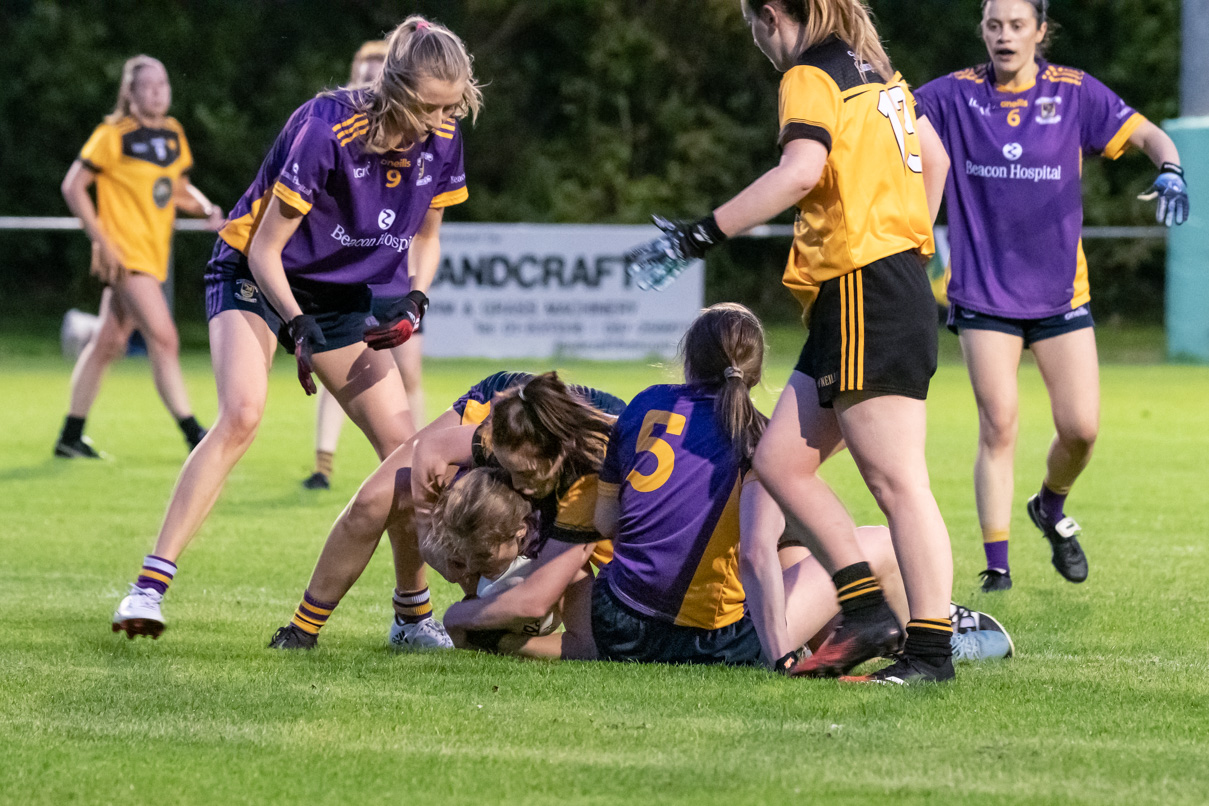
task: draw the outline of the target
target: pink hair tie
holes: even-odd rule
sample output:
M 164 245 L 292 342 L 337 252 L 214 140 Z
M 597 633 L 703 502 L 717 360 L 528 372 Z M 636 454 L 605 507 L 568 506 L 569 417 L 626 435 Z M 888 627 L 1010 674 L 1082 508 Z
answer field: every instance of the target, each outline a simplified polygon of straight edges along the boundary
M 428 29 L 430 27 L 430 23 L 426 20 L 422 20 L 416 23 L 416 32 Z

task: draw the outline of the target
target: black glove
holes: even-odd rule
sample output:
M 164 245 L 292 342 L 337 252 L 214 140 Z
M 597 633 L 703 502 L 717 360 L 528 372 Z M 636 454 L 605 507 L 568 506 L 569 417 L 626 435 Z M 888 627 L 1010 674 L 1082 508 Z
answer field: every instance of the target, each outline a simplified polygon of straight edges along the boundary
M 652 217 L 655 225 L 664 232 L 662 236 L 628 251 L 624 257 L 627 273 L 641 290 L 660 290 L 672 282 L 688 265 L 692 260 L 699 259 L 711 248 L 725 240 L 727 236 L 720 230 L 713 214 L 694 222 L 672 222 L 657 216 Z
M 372 349 L 378 350 L 389 349 L 405 343 L 412 335 L 419 325 L 429 306 L 429 300 L 422 291 L 412 289 L 400 302 L 397 308 L 389 312 L 388 321 L 364 332 L 363 339 Z
M 317 388 L 311 374 L 314 370 L 312 358 L 315 348 L 325 346 L 326 340 L 315 318 L 309 315 L 301 314 L 290 321 L 287 326 L 288 334 L 294 345 L 294 354 L 297 365 L 298 380 L 308 396 L 316 394 Z

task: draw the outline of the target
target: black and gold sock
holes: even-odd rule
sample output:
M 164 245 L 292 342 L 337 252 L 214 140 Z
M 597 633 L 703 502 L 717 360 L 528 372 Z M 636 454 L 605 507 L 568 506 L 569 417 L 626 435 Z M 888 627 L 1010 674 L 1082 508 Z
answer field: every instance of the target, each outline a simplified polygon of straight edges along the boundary
M 430 599 L 430 588 L 426 587 L 418 591 L 401 591 L 397 589 L 394 591 L 393 602 L 394 609 L 398 617 L 405 623 L 417 623 L 427 618 L 431 618 L 433 610 Z
M 859 562 L 838 570 L 833 576 L 841 611 L 846 616 L 853 615 L 885 603 L 884 595 L 867 562 Z
M 951 619 L 946 617 L 934 619 L 916 619 L 908 622 L 906 643 L 904 649 L 904 654 L 920 658 L 932 663 L 939 663 L 952 654 L 951 642 L 953 633 Z

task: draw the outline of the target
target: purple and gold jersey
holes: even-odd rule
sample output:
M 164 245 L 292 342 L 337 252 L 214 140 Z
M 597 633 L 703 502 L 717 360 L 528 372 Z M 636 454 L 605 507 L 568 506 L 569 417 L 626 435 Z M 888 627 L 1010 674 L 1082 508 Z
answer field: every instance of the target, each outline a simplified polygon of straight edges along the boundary
M 461 134 L 455 119 L 445 121 L 426 140 L 406 150 L 373 155 L 364 149 L 362 136 L 369 128 L 365 115 L 356 112 L 353 102 L 357 90 L 342 90 L 310 100 L 293 113 L 267 155 L 252 185 L 238 202 L 219 235 L 228 248 L 245 254 L 270 195 L 303 214 L 301 225 L 283 249 L 282 260 L 287 276 L 340 285 L 385 284 L 407 274 L 408 249 L 428 210 L 458 204 L 467 198 Z
M 662 385 L 649 388 L 637 395 L 617 421 L 600 474 L 598 495 L 618 498 L 619 520 L 612 561 L 607 576 L 609 586 L 623 603 L 644 615 L 683 626 L 714 630 L 736 622 L 743 616 L 745 595 L 738 575 L 739 495 L 743 477 L 749 468 L 736 456 L 731 442 L 714 415 L 716 393 L 696 386 Z
M 452 404 L 451 408 L 460 415 L 462 425 L 482 423 L 488 416 L 495 395 L 525 383 L 535 376 L 531 373 L 520 371 L 502 371 L 489 376 L 476 384 Z M 627 406 L 620 398 L 603 391 L 579 385 L 568 385 L 569 390 L 583 399 L 590 406 L 606 414 L 617 417 Z
M 990 64 L 963 70 L 930 82 L 916 91 L 920 117 L 926 117 L 941 137 L 952 163 L 946 187 L 952 274 L 948 289 L 949 300 L 973 311 L 1009 318 L 1039 319 L 1075 310 L 1090 300 L 1087 266 L 1081 240 L 1083 217 L 1080 177 L 1083 154 L 1101 154 L 1114 160 L 1127 148 L 1129 137 L 1145 119 L 1100 82 L 1084 72 L 1038 60 L 1038 76 L 1033 86 L 1015 93 L 996 88 Z

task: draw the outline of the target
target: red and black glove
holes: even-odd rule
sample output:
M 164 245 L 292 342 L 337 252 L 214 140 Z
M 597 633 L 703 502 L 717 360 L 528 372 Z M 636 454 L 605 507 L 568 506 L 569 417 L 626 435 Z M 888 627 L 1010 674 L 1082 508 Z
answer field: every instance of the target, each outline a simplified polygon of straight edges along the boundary
M 407 341 L 419 325 L 429 306 L 429 300 L 422 291 L 413 290 L 401 299 L 395 310 L 390 311 L 386 322 L 365 331 L 363 339 L 374 350 L 390 349 L 400 345 Z
M 298 380 L 308 396 L 316 394 L 317 388 L 312 376 L 314 370 L 312 358 L 315 348 L 325 346 L 326 341 L 321 329 L 313 316 L 302 314 L 291 320 L 287 326 L 288 334 L 294 345 L 294 354 L 297 365 Z

